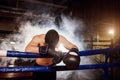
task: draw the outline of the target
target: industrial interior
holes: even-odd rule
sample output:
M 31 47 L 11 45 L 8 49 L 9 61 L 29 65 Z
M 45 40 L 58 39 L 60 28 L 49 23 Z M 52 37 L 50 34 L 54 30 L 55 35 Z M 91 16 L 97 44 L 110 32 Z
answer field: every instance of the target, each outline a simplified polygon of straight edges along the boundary
M 108 49 L 108 48 L 112 49 L 120 46 L 120 1 L 118 0 L 0 0 L 0 45 L 1 45 L 0 49 L 3 50 L 3 49 L 8 50 L 21 50 L 15 47 L 19 44 L 25 44 L 21 41 L 17 42 L 20 37 L 22 40 L 23 36 L 19 36 L 23 30 L 25 33 L 26 31 L 25 35 L 27 32 L 27 30 L 30 34 L 29 29 L 32 27 L 28 27 L 29 24 L 23 25 L 28 22 L 32 26 L 43 26 L 40 28 L 44 30 L 44 29 L 46 25 L 42 25 L 45 24 L 49 23 L 49 21 L 53 22 L 57 29 L 61 30 L 64 29 L 64 25 L 69 26 L 66 29 L 66 33 L 68 28 L 70 30 L 67 32 L 71 31 L 71 27 L 73 30 L 75 26 L 79 29 L 75 29 L 76 30 L 75 37 L 79 38 L 79 42 L 84 44 L 79 45 L 85 48 L 80 50 L 87 50 Z M 120 66 L 113 67 L 108 68 L 107 79 L 105 76 L 103 71 L 101 71 L 101 74 L 96 78 L 81 77 L 74 78 L 74 76 L 70 74 L 69 77 L 65 78 L 59 78 L 59 75 L 57 80 L 120 80 Z M 0 72 L 0 80 L 33 80 L 31 79 L 32 75 L 32 72 L 4 73 Z M 29 66 L 33 64 L 34 59 L 32 63 L 30 60 L 26 61 L 21 58 L 13 59 L 16 61 L 12 62 L 12 58 L 6 59 L 8 58 L 1 57 L 0 60 L 0 66 L 2 67 L 23 66 Z M 112 54 L 109 55 L 108 62 L 111 63 L 119 63 L 118 65 L 120 65 L 120 54 L 120 50 L 111 51 Z M 94 59 L 93 63 L 97 63 L 101 64 L 105 63 L 105 55 L 103 54 L 98 54 L 100 55 L 91 56 L 95 58 Z M 63 16 L 67 18 L 68 22 L 64 24 Z M 34 31 L 35 27 L 33 27 L 33 31 L 31 30 L 30 29 L 31 33 L 35 34 Z M 74 19 L 77 22 L 74 26 L 71 21 L 75 22 L 74 21 Z M 26 27 L 25 32 L 24 30 L 21 26 L 26 26 Z M 70 33 L 69 36 L 73 36 Z M 12 35 L 16 35 L 13 38 Z M 94 74 L 94 71 L 93 73 L 89 73 L 95 75 Z M 78 70 L 79 72 L 82 70 Z M 51 19 L 54 18 L 54 20 Z M 78 73 L 77 76 L 79 76 Z M 29 28 L 28 30 L 26 29 Z

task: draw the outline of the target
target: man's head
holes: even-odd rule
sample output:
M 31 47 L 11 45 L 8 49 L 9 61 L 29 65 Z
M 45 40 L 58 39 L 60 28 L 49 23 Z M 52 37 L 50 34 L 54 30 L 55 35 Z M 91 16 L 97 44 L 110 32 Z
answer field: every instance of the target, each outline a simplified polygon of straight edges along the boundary
M 55 49 L 55 47 L 57 44 L 59 40 L 59 35 L 57 31 L 53 29 L 49 30 L 46 34 L 45 38 L 45 42 L 50 46 L 48 47 Z

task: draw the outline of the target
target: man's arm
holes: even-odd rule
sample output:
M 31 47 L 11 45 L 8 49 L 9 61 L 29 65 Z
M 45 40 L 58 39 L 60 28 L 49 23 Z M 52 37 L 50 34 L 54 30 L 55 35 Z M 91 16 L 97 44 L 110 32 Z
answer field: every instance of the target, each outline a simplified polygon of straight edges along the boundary
M 33 38 L 30 42 L 30 44 L 29 42 L 25 49 L 26 53 L 27 52 L 39 53 L 39 48 L 38 47 L 40 40 L 38 36 L 37 36 L 33 37 Z
M 80 61 L 79 51 L 77 46 L 67 40 L 67 39 L 63 37 L 61 38 L 63 45 L 64 43 L 64 47 L 70 51 L 63 57 L 63 62 L 67 65 L 65 66 L 69 69 L 77 69 L 79 67 Z
M 67 40 L 65 37 L 61 36 L 59 37 L 61 37 L 61 41 L 64 45 L 65 48 L 69 50 L 73 48 L 77 48 L 78 50 L 78 47 L 74 44 Z

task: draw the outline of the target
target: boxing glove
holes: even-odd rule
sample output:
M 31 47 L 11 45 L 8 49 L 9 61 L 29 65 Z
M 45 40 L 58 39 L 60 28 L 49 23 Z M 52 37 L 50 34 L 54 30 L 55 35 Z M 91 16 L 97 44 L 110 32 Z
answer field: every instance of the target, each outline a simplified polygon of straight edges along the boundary
M 55 51 L 55 50 L 49 48 L 48 51 L 48 55 L 53 57 L 53 64 L 57 64 L 61 62 L 63 59 L 63 53 L 59 51 Z
M 67 69 L 77 69 L 79 66 L 80 62 L 80 58 L 78 49 L 74 48 L 73 48 L 63 57 L 63 61 L 66 66 Z M 74 55 L 73 56 L 73 54 L 74 54 Z
M 40 46 L 39 49 L 39 53 L 44 57 L 53 57 L 53 64 L 56 64 L 61 62 L 63 58 L 63 56 L 62 52 L 56 51 L 55 50 L 50 48 L 47 46 Z

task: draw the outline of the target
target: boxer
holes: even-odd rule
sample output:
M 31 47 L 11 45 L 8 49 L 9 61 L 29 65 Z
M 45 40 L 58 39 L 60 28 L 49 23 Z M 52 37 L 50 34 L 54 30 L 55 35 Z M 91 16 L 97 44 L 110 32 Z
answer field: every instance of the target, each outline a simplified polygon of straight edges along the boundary
M 63 61 L 66 65 L 67 68 L 70 69 L 74 69 L 78 68 L 80 61 L 80 57 L 78 53 L 78 49 L 76 45 L 67 40 L 64 36 L 60 35 L 59 35 L 57 31 L 53 29 L 52 29 L 50 30 L 45 34 L 42 34 L 34 36 L 30 42 L 28 44 L 25 49 L 26 52 L 30 52 L 38 54 L 41 54 L 42 56 L 46 56 L 46 58 L 36 58 L 36 61 L 35 66 L 52 66 L 61 62 L 62 59 Z M 33 72 L 33 80 L 56 80 L 56 72 Z M 61 53 L 63 52 L 57 51 L 56 52 L 56 48 L 58 48 L 61 43 L 62 43 L 67 50 L 69 50 L 69 52 L 65 55 Z

